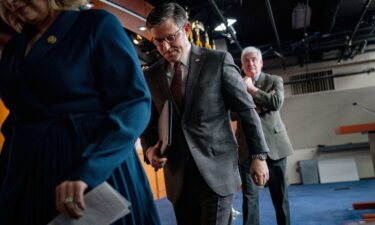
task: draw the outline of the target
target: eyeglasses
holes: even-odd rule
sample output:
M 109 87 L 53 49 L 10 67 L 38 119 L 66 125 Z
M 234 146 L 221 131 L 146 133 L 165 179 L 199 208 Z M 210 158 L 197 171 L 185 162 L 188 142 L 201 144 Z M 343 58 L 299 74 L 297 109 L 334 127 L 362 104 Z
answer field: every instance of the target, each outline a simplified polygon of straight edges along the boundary
M 156 46 L 158 46 L 162 45 L 164 41 L 168 43 L 169 44 L 173 43 L 177 38 L 177 36 L 181 30 L 182 30 L 185 25 L 184 23 L 174 34 L 171 34 L 164 38 L 154 38 L 153 36 L 152 41 Z

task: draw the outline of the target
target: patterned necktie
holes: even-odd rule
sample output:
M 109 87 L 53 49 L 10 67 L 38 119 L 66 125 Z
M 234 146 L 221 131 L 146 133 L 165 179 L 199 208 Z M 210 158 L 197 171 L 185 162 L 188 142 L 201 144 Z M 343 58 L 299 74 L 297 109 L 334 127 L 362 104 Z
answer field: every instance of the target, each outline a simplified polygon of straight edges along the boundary
M 182 98 L 183 100 L 182 91 L 182 77 L 181 64 L 180 62 L 176 62 L 174 65 L 174 74 L 171 85 L 171 91 L 175 101 L 180 107 L 182 104 Z

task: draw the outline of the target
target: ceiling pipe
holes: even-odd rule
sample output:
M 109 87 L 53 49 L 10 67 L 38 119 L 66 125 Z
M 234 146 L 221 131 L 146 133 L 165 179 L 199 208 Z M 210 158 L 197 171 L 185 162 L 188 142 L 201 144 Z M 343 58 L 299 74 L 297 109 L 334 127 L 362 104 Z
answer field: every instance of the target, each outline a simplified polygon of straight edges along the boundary
M 364 16 L 366 13 L 372 1 L 373 0 L 368 0 L 365 6 L 357 23 L 349 39 L 349 36 L 348 38 L 345 43 L 346 43 L 344 48 L 341 53 L 338 60 L 338 62 L 339 64 L 344 57 L 345 52 L 348 52 L 350 48 L 352 45 L 353 40 L 363 20 Z M 354 56 L 355 55 L 351 56 L 354 57 Z
M 308 11 L 309 4 L 309 0 L 306 0 L 306 7 L 304 21 L 304 35 L 306 38 L 307 34 L 307 20 L 309 9 Z
M 339 2 L 336 7 L 331 23 L 330 28 L 328 33 L 331 34 L 331 32 L 332 32 L 335 25 L 337 16 L 340 8 L 343 1 L 344 0 L 339 0 Z
M 305 46 L 304 53 L 305 54 L 300 54 L 299 58 L 301 57 L 306 58 L 309 54 L 309 48 L 308 48 L 310 40 L 312 40 L 314 36 L 314 35 L 310 38 L 308 37 L 307 28 L 307 19 L 309 11 L 309 0 L 306 0 L 306 7 L 304 19 L 304 32 L 303 34 L 304 38 L 302 40 L 302 44 L 303 42 Z M 302 67 L 303 63 L 301 60 L 301 65 Z
M 324 52 L 344 47 L 345 37 L 345 32 L 338 32 L 340 33 L 335 33 L 327 37 L 320 36 L 318 43 L 310 43 L 309 47 L 311 52 L 320 51 Z M 291 43 L 285 41 L 283 51 L 283 56 L 286 57 L 292 56 L 304 53 L 304 48 L 297 48 L 304 43 L 301 42 Z M 371 27 L 366 27 L 358 29 L 364 32 L 360 35 L 357 34 L 356 39 L 352 43 L 353 45 L 360 44 L 366 40 L 367 45 L 371 45 L 375 43 L 375 36 L 367 32 L 373 28 Z M 275 57 L 270 57 L 273 50 L 272 45 L 262 45 L 257 47 L 262 50 L 263 55 L 263 59 L 269 59 Z M 236 50 L 230 52 L 235 56 L 239 55 L 242 53 Z
M 319 77 L 313 77 L 304 79 L 300 79 L 291 81 L 286 81 L 285 80 L 284 85 L 287 85 L 299 83 L 303 83 L 309 81 L 319 80 L 323 79 L 341 77 L 350 76 L 363 74 L 365 73 L 369 74 L 375 72 L 375 68 L 371 68 L 373 67 L 367 69 L 353 72 L 348 73 L 344 73 L 328 75 Z
M 234 41 L 234 42 L 240 51 L 244 50 L 238 41 L 235 32 L 234 28 L 232 26 L 228 26 L 227 20 L 225 18 L 218 7 L 215 1 L 216 0 L 208 0 L 208 1 L 215 13 L 217 13 L 217 14 L 222 22 L 225 26 L 231 37 L 231 40 Z
M 315 42 L 309 44 L 310 52 L 325 52 L 345 47 L 345 38 L 346 34 L 350 33 L 350 30 L 343 30 L 345 31 L 336 32 L 329 35 L 323 35 L 319 36 L 319 42 Z M 372 26 L 361 27 L 357 30 L 356 39 L 352 41 L 353 45 L 361 44 L 365 40 L 367 40 L 367 46 L 375 44 L 375 36 L 370 31 L 375 28 Z M 289 42 L 291 41 L 282 43 L 283 49 L 283 56 L 286 57 L 297 56 L 295 55 L 303 54 L 304 52 L 303 48 L 298 48 L 304 46 L 302 42 Z M 272 49 L 273 44 L 268 44 L 266 45 L 258 45 L 257 47 L 262 50 L 264 60 L 275 58 Z M 231 54 L 235 57 L 235 61 L 239 59 L 241 51 L 235 49 L 231 50 Z M 337 55 L 335 58 L 331 58 L 330 60 L 337 60 Z M 286 66 L 288 67 L 291 65 L 287 64 Z M 296 44 L 302 44 L 297 46 Z M 297 48 L 291 48 L 295 46 Z M 279 68 L 278 66 L 274 68 Z
M 312 46 L 312 50 L 327 50 L 336 49 L 342 47 L 343 44 L 338 43 L 338 42 L 342 42 L 344 40 L 340 39 L 342 40 L 334 40 L 324 43 L 319 44 Z M 375 39 L 375 37 L 373 36 L 364 36 L 361 38 L 357 38 L 357 40 L 353 41 L 353 44 L 360 44 L 365 41 L 366 41 L 366 46 L 368 41 L 369 42 L 374 43 Z
M 279 36 L 276 25 L 272 10 L 272 8 L 269 0 L 266 0 L 266 5 L 269 16 L 274 33 L 276 40 L 279 52 L 282 53 L 281 46 L 281 44 Z M 284 69 L 286 69 L 285 64 L 285 62 L 283 58 L 280 58 L 281 61 Z
M 340 40 L 333 40 L 328 43 L 321 44 L 315 45 L 310 46 L 310 52 L 314 53 L 317 52 L 326 52 L 331 51 L 343 46 L 343 41 L 342 39 Z M 363 36 L 365 37 L 359 38 L 361 39 L 357 38 L 354 42 L 353 40 L 353 44 L 357 45 L 358 44 L 362 44 L 366 39 L 366 43 L 375 43 L 375 37 Z M 289 51 L 284 50 L 284 55 L 285 59 L 290 58 L 288 57 L 293 57 L 299 54 L 303 54 L 305 50 L 296 51 L 298 50 L 287 50 Z M 263 60 L 268 60 L 276 58 L 274 57 L 270 57 L 269 54 L 271 52 L 272 48 L 265 48 L 263 47 L 259 49 L 267 49 L 263 51 L 266 54 L 263 54 Z M 271 70 L 275 69 L 282 68 L 282 66 L 272 65 L 274 66 L 265 65 L 264 68 L 266 70 Z M 337 56 L 333 56 L 335 57 L 320 59 L 319 62 L 332 61 L 337 60 Z M 298 66 L 301 63 L 291 62 L 290 63 L 286 63 L 286 67 Z M 309 59 L 303 63 L 306 64 L 314 62 L 314 60 L 312 60 Z M 239 56 L 235 55 L 235 60 L 236 62 L 240 62 L 240 60 Z M 373 50 L 366 50 L 365 53 L 375 51 Z M 361 53 L 362 54 L 365 52 Z
M 357 32 L 360 25 L 361 24 L 365 14 L 366 14 L 367 11 L 372 1 L 373 0 L 368 0 L 364 9 L 363 10 L 359 20 L 358 21 L 355 28 L 352 33 L 350 38 L 349 43 L 350 44 L 354 38 Z
M 310 46 L 310 52 L 326 52 L 340 48 L 344 47 L 343 41 L 345 41 L 342 39 L 335 39 L 337 40 L 332 40 L 327 42 L 311 45 Z M 357 38 L 354 42 L 353 40 L 353 45 L 363 45 L 363 42 L 366 42 L 366 47 L 369 43 L 373 43 L 375 42 L 375 38 L 373 35 L 372 37 L 368 36 L 364 36 L 360 38 Z M 284 57 L 288 57 L 304 53 L 304 50 L 295 50 L 289 49 L 291 50 L 284 50 Z M 361 50 L 356 52 L 359 53 L 363 54 L 364 50 Z M 270 59 L 270 57 L 262 57 L 265 59 Z

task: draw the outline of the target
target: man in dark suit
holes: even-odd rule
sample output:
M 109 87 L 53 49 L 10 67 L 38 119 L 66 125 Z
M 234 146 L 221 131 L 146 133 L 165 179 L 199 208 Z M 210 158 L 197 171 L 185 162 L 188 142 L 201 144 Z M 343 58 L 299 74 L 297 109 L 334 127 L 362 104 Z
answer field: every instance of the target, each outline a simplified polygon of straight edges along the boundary
M 167 197 L 173 203 L 178 225 L 226 225 L 231 224 L 231 214 L 233 194 L 240 185 L 240 179 L 238 165 L 238 146 L 232 131 L 229 110 L 236 111 L 243 121 L 247 140 L 249 144 L 250 154 L 256 157 L 269 151 L 264 138 L 259 117 L 255 110 L 255 106 L 251 97 L 246 91 L 246 87 L 232 58 L 228 53 L 199 48 L 190 44 L 188 38 L 191 28 L 184 9 L 175 3 L 165 3 L 154 8 L 147 18 L 147 25 L 153 37 L 153 41 L 163 58 L 145 71 L 145 76 L 153 98 L 154 110 L 150 124 L 141 138 L 146 160 L 156 169 L 164 167 Z M 156 127 L 159 115 L 166 100 L 172 101 L 173 107 L 173 123 L 172 146 L 163 157 L 158 154 L 160 146 Z M 268 179 L 268 170 L 265 162 L 256 158 L 249 166 L 256 182 L 263 186 Z
M 279 110 L 282 106 L 284 99 L 284 92 L 283 81 L 281 77 L 264 73 L 262 71 L 263 62 L 260 50 L 254 47 L 246 47 L 241 54 L 242 68 L 246 75 L 244 79 L 247 85 L 247 90 L 252 96 L 256 105 L 256 109 L 261 119 L 262 126 L 270 152 L 262 159 L 267 162 L 270 177 L 268 184 L 273 204 L 275 208 L 278 225 L 290 225 L 290 216 L 287 189 L 287 182 L 285 176 L 287 157 L 293 153 L 293 149 L 285 128 L 283 121 L 281 119 Z M 251 175 L 248 170 L 249 168 L 248 164 L 253 158 L 247 154 L 247 150 L 246 141 L 240 133 L 238 138 L 239 146 L 240 168 L 242 181 L 243 199 L 243 225 L 259 225 L 258 188 L 254 182 Z M 241 132 L 241 128 L 242 124 L 240 122 L 238 130 Z

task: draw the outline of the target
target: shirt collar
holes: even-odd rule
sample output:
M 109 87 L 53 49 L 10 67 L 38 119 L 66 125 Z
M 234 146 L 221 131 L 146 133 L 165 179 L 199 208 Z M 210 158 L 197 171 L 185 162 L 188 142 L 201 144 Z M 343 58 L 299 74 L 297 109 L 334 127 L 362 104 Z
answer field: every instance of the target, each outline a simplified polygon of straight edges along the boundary
M 190 55 L 191 49 L 191 45 L 190 42 L 187 48 L 187 52 L 186 50 L 181 57 L 180 61 L 182 65 L 186 67 L 187 66 L 188 66 Z M 174 64 L 175 63 L 170 63 L 171 68 L 173 68 Z
M 181 60 L 180 60 L 183 65 L 186 66 L 188 65 L 190 53 L 191 51 L 191 45 L 190 42 L 187 48 L 187 51 L 185 51 L 181 58 Z
M 257 82 L 258 81 L 260 77 L 260 73 L 256 75 L 254 81 Z

